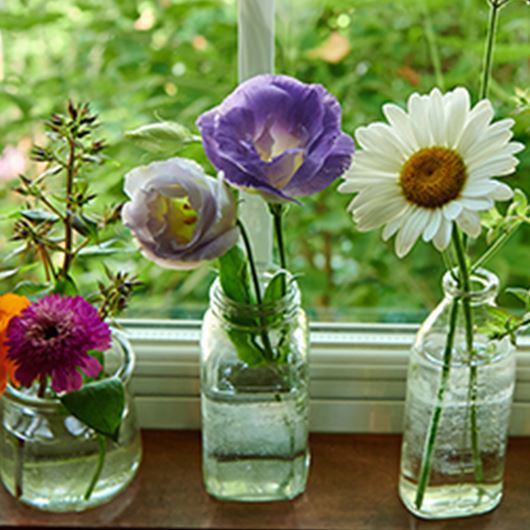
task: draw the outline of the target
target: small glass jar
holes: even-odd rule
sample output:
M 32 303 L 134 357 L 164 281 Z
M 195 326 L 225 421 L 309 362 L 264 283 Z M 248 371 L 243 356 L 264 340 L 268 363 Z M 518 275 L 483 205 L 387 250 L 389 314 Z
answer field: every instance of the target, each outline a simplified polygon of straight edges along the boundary
M 135 362 L 134 354 L 129 343 L 122 333 L 113 332 L 113 345 L 105 354 L 105 377 L 120 377 L 125 389 L 125 404 L 118 442 L 106 440 L 106 455 L 101 473 L 89 498 L 85 497 L 98 466 L 99 448 L 97 436 L 94 431 L 69 414 L 58 399 L 43 399 L 35 396 L 34 390 L 22 388 L 18 389 L 9 385 L 1 399 L 0 472 L 2 482 L 11 495 L 28 505 L 44 510 L 55 512 L 68 512 L 81 511 L 107 502 L 127 487 L 135 475 L 140 463 L 142 450 L 140 433 L 136 418 L 134 403 L 128 389 Z
M 208 493 L 221 500 L 266 501 L 291 499 L 302 493 L 306 485 L 309 466 L 308 433 L 308 327 L 306 315 L 300 306 L 300 293 L 295 281 L 290 277 L 286 293 L 280 300 L 260 305 L 249 305 L 236 303 L 225 295 L 218 280 L 213 284 L 210 295 L 210 305 L 203 321 L 201 344 L 201 384 L 203 463 L 203 478 Z M 265 286 L 272 275 L 265 274 L 260 277 Z
M 514 349 L 508 337 L 497 339 L 490 338 L 488 323 L 493 318 L 499 283 L 495 275 L 480 268 L 471 278 L 471 292 L 467 295 L 472 323 L 466 318 L 465 297 L 451 272 L 446 273 L 443 280 L 445 297 L 420 328 L 412 349 L 408 373 L 399 489 L 401 498 L 407 508 L 417 516 L 428 519 L 439 519 L 477 515 L 495 509 L 502 497 L 504 464 L 510 413 L 515 381 L 515 364 Z M 469 347 L 469 328 L 471 323 L 473 334 L 472 348 Z M 452 327 L 454 331 L 453 337 L 449 331 Z

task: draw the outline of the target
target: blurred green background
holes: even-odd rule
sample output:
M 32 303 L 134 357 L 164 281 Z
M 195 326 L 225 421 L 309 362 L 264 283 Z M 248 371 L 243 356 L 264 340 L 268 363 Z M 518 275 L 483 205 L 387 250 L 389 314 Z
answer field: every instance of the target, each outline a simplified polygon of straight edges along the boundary
M 42 120 L 54 111 L 63 111 L 67 98 L 90 102 L 103 121 L 100 133 L 109 142 L 109 162 L 93 171 L 89 177 L 102 196 L 101 203 L 123 202 L 122 178 L 129 169 L 153 159 L 124 138 L 124 132 L 159 119 L 175 120 L 193 129 L 197 115 L 220 102 L 237 84 L 237 6 L 235 0 L 0 0 L 0 153 L 9 154 L 20 167 L 32 141 L 43 142 Z M 400 0 L 277 0 L 277 72 L 324 84 L 342 102 L 344 129 L 352 135 L 356 127 L 381 118 L 381 105 L 391 100 L 403 104 L 412 91 L 428 92 L 434 84 L 443 84 L 445 89 L 464 84 L 477 97 L 488 10 L 488 0 Z M 440 299 L 441 257 L 430 245 L 419 243 L 405 260 L 396 259 L 391 246 L 382 242 L 379 233 L 357 234 L 345 209 L 350 199 L 335 192 L 336 184 L 322 194 L 304 201 L 303 207 L 291 207 L 286 224 L 290 268 L 302 274 L 300 280 L 306 303 L 314 318 L 396 321 L 417 320 Z M 140 257 L 123 227 L 115 228 L 122 252 L 104 257 L 109 267 L 137 272 L 145 284 L 128 309 L 129 316 L 162 317 L 199 316 L 204 309 L 213 272 L 210 265 L 189 273 L 161 270 Z M 530 133 L 530 115 L 523 102 L 530 97 L 530 7 L 523 0 L 513 0 L 502 10 L 490 94 L 500 116 L 513 116 L 517 140 L 528 143 Z M 528 286 L 530 230 L 522 229 L 490 265 L 499 275 L 504 285 Z M 87 290 L 103 275 L 100 256 L 87 257 L 76 273 Z M 522 153 L 518 175 L 509 178 L 510 185 L 530 191 L 530 149 Z M 12 191 L 16 181 L 0 176 L 0 212 L 12 210 L 18 199 Z M 6 255 L 13 245 L 10 241 L 10 223 L 0 223 L 0 255 Z M 191 157 L 212 170 L 201 149 L 196 145 L 178 154 Z M 2 285 L 2 291 L 12 288 L 12 279 Z

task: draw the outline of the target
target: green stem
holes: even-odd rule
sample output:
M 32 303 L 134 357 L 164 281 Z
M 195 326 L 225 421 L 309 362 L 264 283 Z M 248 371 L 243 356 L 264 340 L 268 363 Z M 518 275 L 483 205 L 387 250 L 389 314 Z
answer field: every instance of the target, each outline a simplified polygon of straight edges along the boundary
M 483 62 L 482 77 L 479 95 L 479 99 L 487 98 L 488 95 L 489 83 L 491 76 L 493 57 L 493 53 L 499 9 L 504 5 L 504 2 L 498 2 L 494 0 L 489 2 L 491 6 L 489 20 L 488 29 Z
M 424 448 L 418 486 L 415 501 L 416 508 L 420 511 L 430 476 L 432 458 L 438 429 L 443 409 L 443 402 L 449 376 L 458 312 L 459 302 L 456 298 L 452 304 L 451 308 L 448 333 L 444 350 L 442 371 L 440 383 L 438 388 L 436 406 L 432 415 L 428 434 L 426 444 Z
M 286 257 L 283 236 L 282 223 L 282 219 L 284 211 L 283 205 L 271 205 L 270 209 L 273 215 L 274 221 L 275 233 L 279 255 L 280 261 L 280 265 L 282 269 L 287 269 Z
M 286 255 L 283 236 L 282 221 L 284 210 L 284 206 L 280 204 L 270 205 L 270 210 L 273 216 L 274 221 L 274 225 L 275 235 L 277 245 L 281 268 L 285 270 L 287 269 Z M 282 282 L 282 295 L 285 295 L 286 289 L 285 277 L 283 277 Z
M 65 230 L 65 253 L 62 272 L 63 278 L 67 278 L 72 261 L 73 237 L 73 215 L 72 211 L 73 205 L 73 189 L 75 174 L 75 141 L 73 138 L 69 138 L 69 154 L 66 169 L 66 213 L 63 219 Z
M 507 242 L 520 225 L 520 222 L 511 227 L 494 241 L 494 243 L 485 251 L 483 255 L 478 258 L 471 268 L 472 272 L 474 272 L 495 255 Z
M 423 22 L 425 34 L 427 41 L 432 64 L 434 69 L 436 82 L 440 90 L 444 91 L 445 84 L 444 80 L 442 67 L 438 47 L 436 41 L 436 36 L 432 25 L 432 21 L 430 15 L 426 2 L 423 2 L 422 11 L 423 9 Z
M 252 280 L 255 292 L 256 300 L 257 304 L 261 306 L 262 304 L 262 299 L 258 274 L 253 254 L 251 243 L 246 230 L 242 222 L 238 218 L 237 223 L 240 231 L 247 255 L 251 273 Z M 272 361 L 274 357 L 273 349 L 266 329 L 263 329 L 261 335 L 267 357 Z M 266 322 L 261 318 L 261 324 L 263 328 L 266 328 Z
M 84 497 L 85 501 L 89 500 L 98 481 L 100 477 L 103 468 L 106 455 L 106 439 L 102 434 L 97 434 L 97 436 L 99 447 L 99 456 L 97 466 L 95 472 L 88 488 L 86 492 Z
M 478 437 L 477 410 L 476 400 L 477 398 L 477 385 L 478 373 L 476 364 L 474 363 L 475 355 L 473 341 L 473 318 L 470 300 L 470 282 L 468 265 L 465 258 L 464 247 L 462 243 L 459 230 L 455 227 L 453 234 L 453 242 L 460 271 L 461 289 L 463 293 L 462 302 L 464 313 L 466 345 L 470 368 L 469 387 L 470 417 L 471 442 L 474 467 L 475 480 L 479 483 L 483 481 L 483 469 L 480 453 Z

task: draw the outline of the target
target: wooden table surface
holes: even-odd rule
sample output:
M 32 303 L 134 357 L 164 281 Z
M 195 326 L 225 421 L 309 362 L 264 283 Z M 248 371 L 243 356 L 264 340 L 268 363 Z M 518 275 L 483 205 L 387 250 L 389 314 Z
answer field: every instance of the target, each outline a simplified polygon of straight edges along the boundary
M 392 435 L 354 434 L 315 434 L 311 435 L 312 464 L 307 492 L 295 501 L 257 504 L 219 502 L 209 497 L 202 488 L 200 468 L 200 436 L 197 432 L 177 431 L 144 431 L 144 460 L 139 474 L 129 489 L 108 505 L 75 515 L 46 514 L 23 506 L 0 490 L 0 527 L 5 528 L 48 526 L 54 528 L 123 528 L 228 529 L 261 530 L 269 529 L 352 530 L 530 530 L 530 438 L 510 439 L 507 463 L 505 495 L 500 507 L 492 513 L 475 518 L 433 522 L 421 521 L 410 516 L 398 500 L 397 487 L 400 437 Z

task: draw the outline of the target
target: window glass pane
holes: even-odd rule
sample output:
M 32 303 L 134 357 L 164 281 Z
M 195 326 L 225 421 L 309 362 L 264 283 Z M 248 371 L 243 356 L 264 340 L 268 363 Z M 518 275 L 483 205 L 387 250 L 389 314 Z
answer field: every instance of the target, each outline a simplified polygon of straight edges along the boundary
M 121 202 L 121 178 L 131 167 L 154 159 L 123 137 L 126 131 L 158 119 L 176 120 L 191 128 L 197 116 L 223 99 L 237 83 L 237 8 L 235 0 L 144 0 L 7 0 L 0 2 L 4 23 L 0 27 L 3 45 L 0 60 L 0 152 L 8 145 L 27 155 L 30 142 L 45 142 L 40 122 L 51 112 L 62 109 L 67 98 L 90 101 L 102 119 L 101 135 L 109 141 L 109 162 L 87 175 L 102 195 L 102 203 Z M 488 3 L 483 0 L 446 1 L 442 0 L 393 2 L 370 0 L 277 0 L 277 72 L 324 84 L 342 102 L 344 129 L 352 135 L 356 127 L 382 118 L 380 105 L 391 100 L 403 104 L 412 91 L 427 92 L 437 82 L 432 50 L 439 55 L 446 88 L 464 85 L 477 94 Z M 419 243 L 404 261 L 395 257 L 391 244 L 382 243 L 379 232 L 357 234 L 345 210 L 350 198 L 337 194 L 334 187 L 290 209 L 285 226 L 291 270 L 301 273 L 300 282 L 311 317 L 326 320 L 351 319 L 389 321 L 418 320 L 441 296 L 439 285 L 444 265 L 431 245 Z M 125 250 L 121 255 L 106 257 L 109 266 L 138 272 L 146 287 L 132 300 L 130 316 L 174 317 L 201 316 L 213 276 L 211 264 L 190 273 L 161 270 L 132 251 L 128 232 L 116 227 Z M 515 88 L 530 87 L 528 8 L 523 2 L 512 2 L 502 11 L 491 94 L 499 116 L 516 115 Z M 505 283 L 523 286 L 528 282 L 528 229 L 520 230 L 491 265 Z M 103 274 L 100 257 L 89 260 L 77 272 L 89 290 Z M 0 212 L 11 211 L 16 201 L 8 173 L 0 174 Z M 522 152 L 520 170 L 509 182 L 530 192 L 530 151 Z M 17 247 L 9 242 L 11 221 L 1 221 L 0 254 Z M 515 130 L 519 141 L 528 143 L 529 117 L 519 116 Z M 199 145 L 178 152 L 210 167 Z M 5 280 L 2 289 L 12 288 L 14 279 Z

